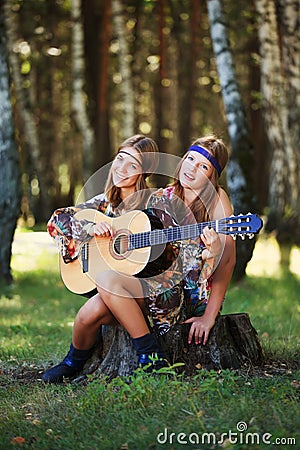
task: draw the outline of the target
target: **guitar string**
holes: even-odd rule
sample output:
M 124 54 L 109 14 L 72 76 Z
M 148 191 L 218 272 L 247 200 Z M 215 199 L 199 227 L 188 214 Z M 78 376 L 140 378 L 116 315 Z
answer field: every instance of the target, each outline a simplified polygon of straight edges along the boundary
M 178 240 L 184 240 L 200 236 L 203 230 L 207 225 L 216 229 L 216 224 L 218 221 L 218 227 L 217 232 L 225 234 L 226 224 L 229 225 L 229 233 L 227 230 L 227 234 L 238 234 L 233 231 L 238 230 L 240 234 L 250 233 L 253 230 L 249 230 L 249 215 L 244 216 L 234 216 L 209 222 L 205 222 L 172 227 L 131 234 L 129 236 L 130 245 L 134 247 L 130 249 L 146 247 L 153 245 L 157 245 Z M 241 220 L 246 218 L 247 225 L 244 230 Z M 97 242 L 93 244 L 97 246 L 102 245 L 107 246 L 106 242 L 101 243 Z M 221 228 L 225 222 L 225 228 Z M 88 242 L 85 242 L 81 244 L 83 246 Z M 189 235 L 186 235 L 187 231 Z M 125 239 L 128 236 L 124 236 Z M 150 242 L 150 238 L 152 237 Z
M 128 238 L 130 250 L 137 248 L 147 247 L 153 245 L 158 245 L 180 240 L 185 240 L 192 238 L 199 237 L 201 233 L 207 224 L 211 224 L 211 227 L 216 224 L 216 220 L 208 223 L 193 224 L 154 230 L 143 232 L 120 236 L 122 242 Z M 107 247 L 107 240 L 112 238 L 110 237 L 98 237 L 99 241 L 91 241 L 81 244 L 83 246 L 88 243 L 90 247 L 96 247 L 103 246 Z M 232 228 L 232 234 L 236 234 L 238 232 L 240 234 L 249 232 L 249 223 L 247 227 L 241 223 L 237 224 L 229 224 L 231 225 L 236 225 L 228 228 Z M 225 229 L 219 226 L 218 233 L 224 233 Z M 101 242 L 103 238 L 106 240 Z
M 127 238 L 137 244 L 147 243 L 151 241 L 148 239 L 152 237 L 151 242 L 147 246 L 152 244 L 157 245 L 178 240 L 183 240 L 188 239 L 192 237 L 197 237 L 201 234 L 207 223 L 202 223 L 200 224 L 193 224 L 178 226 L 162 229 L 152 230 L 144 232 L 135 233 L 127 235 L 121 236 L 125 239 Z M 98 241 L 92 245 L 102 245 Z M 208 223 L 212 225 L 216 223 L 216 221 Z M 103 237 L 106 239 L 110 239 L 112 237 Z M 102 237 L 96 237 L 101 241 Z M 102 244 L 107 245 L 104 241 Z

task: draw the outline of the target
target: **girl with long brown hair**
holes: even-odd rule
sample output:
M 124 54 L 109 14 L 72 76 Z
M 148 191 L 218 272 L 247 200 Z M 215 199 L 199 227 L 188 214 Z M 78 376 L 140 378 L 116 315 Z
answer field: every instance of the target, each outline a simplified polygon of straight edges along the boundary
M 157 343 L 155 336 L 151 333 L 144 315 L 144 295 L 142 285 L 137 277 L 131 276 L 122 277 L 120 273 L 111 271 L 100 274 L 95 281 L 95 289 L 85 294 L 89 298 L 79 311 L 75 319 L 70 350 L 62 362 L 46 371 L 42 377 L 45 382 L 54 383 L 60 383 L 77 375 L 82 369 L 85 363 L 93 353 L 93 348 L 101 325 L 112 325 L 121 324 L 129 333 L 138 355 L 138 363 L 142 365 L 150 362 L 149 356 L 156 354 L 162 361 L 163 355 Z M 76 207 L 61 208 L 55 211 L 48 223 L 48 231 L 52 237 L 63 240 L 64 251 L 62 252 L 66 263 L 74 261 L 78 256 L 77 248 L 80 243 L 93 236 L 104 237 L 109 236 L 112 232 L 111 226 L 105 221 L 94 224 L 84 220 L 76 220 L 75 214 L 82 209 L 92 208 L 108 216 L 113 217 L 123 214 L 126 210 L 126 199 L 131 198 L 130 209 L 136 209 L 144 205 L 147 185 L 147 178 L 155 169 L 158 149 L 156 143 L 151 139 L 142 135 L 134 135 L 121 144 L 111 166 L 104 192 Z

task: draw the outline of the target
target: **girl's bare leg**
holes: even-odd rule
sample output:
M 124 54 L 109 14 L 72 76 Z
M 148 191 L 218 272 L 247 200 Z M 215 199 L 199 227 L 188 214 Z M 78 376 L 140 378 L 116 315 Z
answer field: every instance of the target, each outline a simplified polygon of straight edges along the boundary
M 74 322 L 72 341 L 74 347 L 81 350 L 88 350 L 94 345 L 97 337 L 98 330 L 101 325 L 116 325 L 117 322 L 112 314 L 103 301 L 99 294 L 96 294 L 85 303 L 78 312 Z
M 139 357 L 138 362 L 140 365 L 148 367 L 151 361 L 148 357 L 155 353 L 160 354 L 160 349 L 155 338 L 151 333 L 145 319 L 144 314 L 145 305 L 143 297 L 143 290 L 140 281 L 136 278 L 130 277 L 109 271 L 99 275 L 98 284 L 98 294 L 88 300 L 79 311 L 77 315 L 74 323 L 72 344 L 68 353 L 62 362 L 46 371 L 42 377 L 45 382 L 50 383 L 60 383 L 66 378 L 72 378 L 81 371 L 86 361 L 91 355 L 93 351 L 92 347 L 95 343 L 99 327 L 105 324 L 115 325 L 119 323 L 125 328 L 132 338 L 133 345 Z
M 115 319 L 125 328 L 132 338 L 137 338 L 150 332 L 148 325 L 147 325 L 143 311 L 145 309 L 144 296 L 142 286 L 139 280 L 132 276 L 123 275 L 112 271 L 107 271 L 100 274 L 97 279 L 97 288 L 102 300 Z

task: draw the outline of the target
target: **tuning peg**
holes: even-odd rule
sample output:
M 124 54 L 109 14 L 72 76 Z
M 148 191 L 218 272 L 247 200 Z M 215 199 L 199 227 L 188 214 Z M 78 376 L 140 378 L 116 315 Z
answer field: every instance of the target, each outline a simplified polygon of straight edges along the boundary
M 245 234 L 242 234 L 240 235 L 242 240 L 245 240 Z
M 254 237 L 254 233 L 248 233 L 247 235 L 249 239 L 253 239 Z

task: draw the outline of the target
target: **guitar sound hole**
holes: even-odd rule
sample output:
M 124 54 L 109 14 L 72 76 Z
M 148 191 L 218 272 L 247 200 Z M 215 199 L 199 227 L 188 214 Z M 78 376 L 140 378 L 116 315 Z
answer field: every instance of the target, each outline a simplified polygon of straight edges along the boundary
M 115 255 L 121 257 L 125 255 L 128 251 L 128 236 L 126 235 L 121 235 L 123 234 L 119 235 L 114 239 L 113 246 L 113 248 Z

